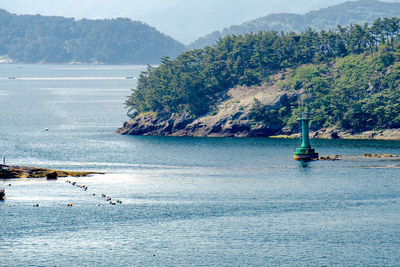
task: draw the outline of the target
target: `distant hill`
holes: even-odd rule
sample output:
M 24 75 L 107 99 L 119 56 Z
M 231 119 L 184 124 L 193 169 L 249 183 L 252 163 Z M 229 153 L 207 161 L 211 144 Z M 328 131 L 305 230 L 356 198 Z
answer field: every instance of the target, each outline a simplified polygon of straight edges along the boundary
M 141 22 L 123 18 L 99 20 L 76 20 L 72 18 L 25 15 L 16 15 L 0 9 L 0 57 L 14 62 L 33 63 L 65 63 L 74 62 L 120 64 L 145 64 L 149 63 L 156 64 L 160 62 L 160 58 L 164 56 L 176 57 L 184 48 L 183 44 L 161 33 L 154 28 Z
M 188 46 L 189 49 L 200 48 L 214 44 L 220 38 L 232 34 L 242 34 L 261 31 L 271 30 L 288 32 L 292 31 L 299 32 L 303 31 L 310 27 L 316 30 L 329 29 L 334 28 L 338 25 L 344 26 L 353 23 L 373 22 L 377 17 L 387 17 L 400 16 L 400 3 L 395 3 L 383 2 L 375 0 L 360 0 L 358 1 L 353 1 L 310 12 L 303 15 L 286 13 L 273 14 L 253 20 L 239 25 L 235 25 L 220 31 L 216 31 L 210 34 L 200 38 Z
M 269 14 L 285 12 L 290 13 L 304 13 L 310 11 L 345 2 L 348 0 L 235 0 L 129 0 L 64 0 L 60 1 L 52 0 L 0 0 L 0 8 L 16 14 L 40 14 L 50 16 L 57 16 L 93 19 L 100 19 L 124 17 L 142 21 L 156 28 L 160 31 L 186 44 L 190 43 L 198 38 L 216 30 L 235 25 Z

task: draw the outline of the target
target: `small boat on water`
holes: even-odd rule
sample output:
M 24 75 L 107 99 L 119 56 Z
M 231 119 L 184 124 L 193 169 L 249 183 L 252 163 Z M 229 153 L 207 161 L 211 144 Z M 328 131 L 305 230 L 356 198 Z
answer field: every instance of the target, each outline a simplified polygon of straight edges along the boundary
M 5 189 L 4 188 L 0 188 L 0 201 L 5 199 Z

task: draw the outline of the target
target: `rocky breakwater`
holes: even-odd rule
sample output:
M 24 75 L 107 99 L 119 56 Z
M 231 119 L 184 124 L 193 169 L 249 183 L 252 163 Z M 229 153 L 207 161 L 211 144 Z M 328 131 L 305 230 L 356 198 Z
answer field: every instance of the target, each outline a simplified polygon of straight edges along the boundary
M 166 136 L 226 137 L 268 137 L 282 132 L 282 125 L 271 123 L 266 123 L 254 122 L 251 118 L 250 113 L 256 99 L 260 104 L 270 106 L 271 108 L 278 109 L 285 106 L 298 99 L 298 93 L 285 91 L 275 86 L 264 85 L 251 87 L 241 86 L 236 87 L 230 90 L 220 98 L 213 110 L 204 116 L 197 118 L 192 115 L 187 113 L 163 115 L 151 112 L 138 115 L 128 122 L 125 122 L 122 128 L 118 129 L 118 133 L 125 135 L 143 135 Z

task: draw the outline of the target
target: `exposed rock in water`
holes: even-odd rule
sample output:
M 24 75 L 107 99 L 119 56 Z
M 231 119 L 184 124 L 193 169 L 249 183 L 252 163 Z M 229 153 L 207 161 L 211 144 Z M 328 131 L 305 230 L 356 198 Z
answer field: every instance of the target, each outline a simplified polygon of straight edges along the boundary
M 325 155 L 319 157 L 319 158 L 309 161 L 333 161 L 346 160 L 363 159 L 370 158 L 371 160 L 374 159 L 378 161 L 386 160 L 387 161 L 399 161 L 400 159 L 400 155 L 386 154 L 375 154 L 365 153 L 365 154 L 357 156 L 353 156 L 333 155 Z M 395 165 L 391 165 L 387 166 L 384 166 L 384 168 L 399 168 L 399 166 Z
M 365 153 L 364 155 L 360 156 L 347 156 L 346 158 L 384 158 L 395 159 L 395 160 L 400 159 L 400 155 L 386 154 L 377 154 Z M 318 160 L 333 161 L 335 161 L 345 159 L 345 158 L 344 156 L 340 155 L 327 155 L 325 156 L 320 156 Z
M 70 176 L 77 177 L 82 177 L 91 175 L 96 174 L 104 174 L 97 172 L 80 172 L 70 171 L 56 170 L 43 168 L 16 166 L 0 165 L 0 179 L 21 178 L 38 178 L 57 179 L 57 177 L 66 177 Z
M 400 155 L 386 154 L 374 154 L 366 153 L 365 152 L 364 157 L 377 158 L 400 158 Z
M 343 156 L 341 155 L 328 155 L 326 156 L 321 156 L 320 155 L 319 160 L 331 161 L 335 161 L 343 159 Z
M 0 188 L 0 201 L 4 200 L 6 195 L 5 193 L 5 189 L 4 188 Z
M 150 113 L 140 114 L 128 122 L 116 132 L 126 135 L 144 135 L 167 136 L 230 137 L 266 137 L 274 135 L 278 133 L 283 133 L 281 125 L 261 123 L 256 123 L 248 116 L 256 98 L 263 105 L 278 109 L 297 99 L 300 92 L 289 92 L 274 86 L 263 85 L 251 87 L 239 86 L 228 91 L 226 95 L 222 97 L 215 110 L 206 115 L 199 118 L 195 118 L 190 114 L 186 113 L 164 116 L 154 113 Z
M 46 178 L 49 180 L 56 180 L 58 177 L 58 175 L 56 171 L 52 171 L 54 172 L 50 172 L 46 174 Z

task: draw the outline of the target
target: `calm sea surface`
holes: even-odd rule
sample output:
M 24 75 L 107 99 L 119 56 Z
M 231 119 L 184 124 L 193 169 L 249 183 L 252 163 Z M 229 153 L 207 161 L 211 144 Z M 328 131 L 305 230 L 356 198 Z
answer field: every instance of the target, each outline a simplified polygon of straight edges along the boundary
M 400 162 L 392 160 L 364 160 L 356 157 L 336 162 L 314 162 L 304 165 L 292 160 L 292 154 L 299 144 L 299 140 L 257 139 L 180 138 L 120 136 L 114 132 L 127 118 L 123 103 L 138 80 L 125 77 L 137 77 L 145 66 L 0 65 L 0 156 L 5 156 L 7 164 L 37 166 L 74 170 L 100 171 L 108 173 L 87 178 L 60 179 L 51 183 L 43 179 L 31 180 L 0 181 L 0 186 L 6 187 L 7 199 L 0 203 L 0 266 L 286 266 L 398 266 L 400 262 Z M 320 154 L 337 154 L 356 156 L 366 153 L 383 153 L 400 154 L 400 142 L 373 141 L 314 140 L 313 144 Z M 112 206 L 100 194 L 106 194 L 123 203 Z M 85 192 L 65 181 L 72 180 L 89 187 Z

